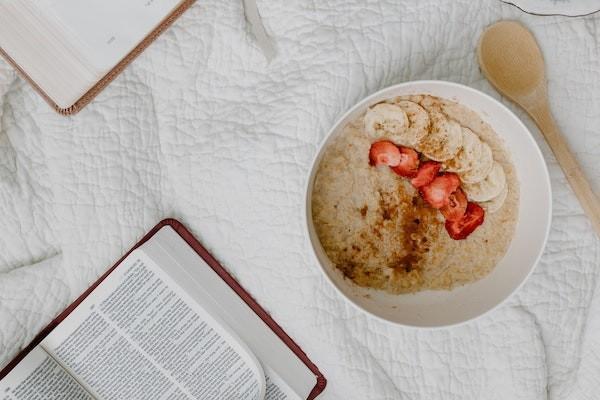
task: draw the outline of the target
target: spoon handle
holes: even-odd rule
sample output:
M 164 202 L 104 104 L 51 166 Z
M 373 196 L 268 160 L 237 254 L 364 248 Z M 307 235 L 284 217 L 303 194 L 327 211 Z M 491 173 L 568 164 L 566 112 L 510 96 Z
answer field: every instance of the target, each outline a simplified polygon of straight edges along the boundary
M 574 155 L 569 149 L 568 145 L 556 124 L 553 117 L 548 104 L 546 103 L 542 106 L 529 112 L 546 139 L 566 177 L 571 187 L 577 196 L 584 211 L 590 220 L 598 236 L 600 236 L 600 204 Z

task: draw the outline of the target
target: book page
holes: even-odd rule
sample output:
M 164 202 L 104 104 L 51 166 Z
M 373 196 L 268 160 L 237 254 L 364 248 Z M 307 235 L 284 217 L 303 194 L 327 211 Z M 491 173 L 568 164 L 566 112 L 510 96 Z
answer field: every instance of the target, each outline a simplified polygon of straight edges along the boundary
M 274 370 L 268 367 L 265 367 L 266 383 L 266 391 L 265 400 L 304 400 L 298 394 L 297 395 Z
M 229 399 L 262 400 L 265 392 L 264 372 L 255 358 L 227 327 L 210 315 L 184 292 L 141 251 L 137 250 L 132 253 L 40 344 L 85 386 L 87 390 L 101 400 L 129 399 L 183 400 L 200 399 Z
M 219 316 L 238 334 L 260 361 L 267 376 L 267 400 L 306 399 L 316 384 L 316 376 L 238 295 L 170 226 L 164 226 L 152 238 L 140 247 L 155 263 L 167 272 L 181 287 L 210 313 Z
M 92 396 L 65 370 L 48 354 L 41 347 L 35 347 L 0 383 L 0 400 L 95 400 Z
M 0 47 L 49 98 L 61 108 L 69 108 L 137 46 L 181 4 L 184 0 L 88 0 L 84 1 L 68 0 L 0 0 Z
M 39 6 L 43 7 L 44 11 L 61 25 L 64 31 L 70 33 L 68 39 L 74 42 L 89 62 L 97 68 L 105 72 L 111 69 L 125 56 L 132 50 L 180 4 L 182 0 L 130 0 L 126 1 L 116 0 L 38 0 Z
M 103 73 L 88 62 L 77 45 L 78 41 L 67 39 L 75 35 L 65 33 L 41 8 L 38 3 L 28 0 L 11 0 L 9 1 L 0 1 L 0 46 L 42 91 L 50 97 L 59 107 L 64 108 L 70 107 L 102 77 Z

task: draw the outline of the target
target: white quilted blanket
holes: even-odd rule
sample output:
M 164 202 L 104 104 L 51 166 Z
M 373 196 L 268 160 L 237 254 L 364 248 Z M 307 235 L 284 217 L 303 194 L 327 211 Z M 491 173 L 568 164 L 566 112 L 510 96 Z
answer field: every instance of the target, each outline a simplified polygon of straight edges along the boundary
M 600 293 L 598 285 L 600 246 L 554 159 L 532 123 L 517 110 L 535 134 L 550 166 L 554 199 L 554 218 L 549 243 L 540 265 L 523 289 L 500 309 L 478 321 L 449 330 L 421 331 L 385 325 L 348 305 L 323 278 L 311 256 L 302 223 L 303 187 L 311 159 L 328 128 L 341 113 L 366 95 L 391 84 L 414 79 L 442 79 L 464 83 L 499 97 L 480 74 L 473 49 L 484 26 L 502 18 L 521 19 L 539 38 L 548 66 L 551 102 L 560 125 L 600 195 L 600 15 L 574 19 L 529 16 L 499 1 L 446 0 L 400 1 L 339 0 L 258 2 L 267 30 L 274 39 L 279 55 L 268 65 L 246 27 L 241 0 L 201 0 L 87 108 L 72 118 L 59 117 L 4 62 L 0 61 L 0 357 L 2 365 L 156 222 L 170 215 L 182 220 L 305 349 L 330 380 L 324 399 L 600 399 Z

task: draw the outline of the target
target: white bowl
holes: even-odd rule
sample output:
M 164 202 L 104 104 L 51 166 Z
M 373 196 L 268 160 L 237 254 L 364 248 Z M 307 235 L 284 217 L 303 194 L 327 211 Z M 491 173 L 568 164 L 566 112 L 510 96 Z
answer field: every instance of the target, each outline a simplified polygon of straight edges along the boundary
M 546 243 L 551 221 L 551 195 L 549 174 L 541 152 L 528 129 L 509 109 L 491 97 L 479 91 L 459 84 L 441 81 L 415 81 L 400 84 L 386 88 L 366 98 L 353 107 L 336 122 L 321 145 L 313 161 L 306 187 L 305 200 L 305 219 L 308 236 L 318 262 L 325 276 L 343 296 L 360 309 L 383 320 L 402 325 L 417 327 L 441 327 L 459 324 L 483 315 L 501 304 L 520 288 L 539 261 Z M 362 113 L 371 105 L 392 97 L 410 94 L 428 94 L 453 100 L 475 111 L 501 136 L 512 157 L 520 184 L 519 216 L 514 237 L 505 255 L 492 272 L 482 280 L 448 291 L 423 291 L 415 294 L 393 295 L 377 290 L 360 287 L 347 278 L 331 263 L 323 249 L 314 228 L 312 217 L 311 201 L 314 178 L 325 149 L 334 136 L 341 132 L 343 127 Z

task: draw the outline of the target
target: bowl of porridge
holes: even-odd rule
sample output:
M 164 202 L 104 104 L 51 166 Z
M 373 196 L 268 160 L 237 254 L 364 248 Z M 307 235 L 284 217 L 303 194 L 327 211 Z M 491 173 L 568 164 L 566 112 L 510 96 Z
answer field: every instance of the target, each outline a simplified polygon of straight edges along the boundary
M 379 91 L 358 103 L 335 123 L 316 154 L 306 186 L 306 226 L 311 246 L 325 276 L 339 292 L 358 308 L 386 321 L 414 327 L 439 327 L 459 324 L 483 315 L 503 302 L 523 284 L 538 262 L 546 243 L 551 219 L 551 199 L 549 175 L 542 155 L 530 132 L 510 110 L 489 96 L 467 86 L 441 81 L 418 81 L 399 84 Z

